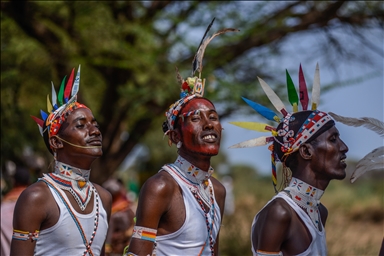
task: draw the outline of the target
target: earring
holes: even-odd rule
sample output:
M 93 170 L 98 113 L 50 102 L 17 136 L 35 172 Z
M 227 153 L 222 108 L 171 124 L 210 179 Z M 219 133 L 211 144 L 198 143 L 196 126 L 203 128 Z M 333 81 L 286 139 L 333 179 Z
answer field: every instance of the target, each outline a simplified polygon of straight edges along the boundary
M 57 157 L 56 152 L 55 150 L 53 153 L 54 160 L 57 161 Z
M 181 148 L 182 144 L 182 143 L 183 142 L 179 141 L 176 146 L 177 146 L 178 149 Z

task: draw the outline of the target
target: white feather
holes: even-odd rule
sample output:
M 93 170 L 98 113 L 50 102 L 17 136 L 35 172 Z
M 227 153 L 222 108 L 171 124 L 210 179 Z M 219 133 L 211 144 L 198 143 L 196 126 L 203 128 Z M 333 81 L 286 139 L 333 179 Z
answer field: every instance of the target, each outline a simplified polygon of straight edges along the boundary
M 277 111 L 285 116 L 284 112 L 286 112 L 286 108 L 284 104 L 281 100 L 276 94 L 265 81 L 258 77 L 257 77 L 265 93 L 269 99 L 272 104 L 273 104 Z
M 356 118 L 346 117 L 338 115 L 332 112 L 327 113 L 332 116 L 335 120 L 344 124 L 350 126 L 358 127 L 363 126 L 377 133 L 381 136 L 383 137 L 384 135 L 384 122 L 381 121 L 377 119 L 368 117 Z
M 368 171 L 379 170 L 384 170 L 384 146 L 375 149 L 369 153 L 365 156 L 357 163 L 356 168 L 352 174 L 350 180 L 352 184 L 358 178 L 362 175 Z
M 320 80 L 319 67 L 318 63 L 317 63 L 315 72 L 313 84 L 312 91 L 312 96 L 311 100 L 312 104 L 312 110 L 316 110 L 318 105 L 319 105 L 320 95 Z
M 268 142 L 267 138 L 270 138 L 266 136 L 264 136 L 249 140 L 239 143 L 236 144 L 229 147 L 230 148 L 246 148 L 259 146 L 263 146 L 267 144 Z

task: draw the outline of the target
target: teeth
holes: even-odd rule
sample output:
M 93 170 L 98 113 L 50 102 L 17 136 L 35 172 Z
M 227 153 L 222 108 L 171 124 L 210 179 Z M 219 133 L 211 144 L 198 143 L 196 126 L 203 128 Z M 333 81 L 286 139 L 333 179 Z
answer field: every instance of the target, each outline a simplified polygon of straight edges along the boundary
M 209 139 L 213 139 L 216 137 L 212 135 L 206 135 L 208 136 L 204 136 L 203 139 L 207 140 Z
M 346 159 L 342 159 L 341 162 L 345 163 L 346 161 Z

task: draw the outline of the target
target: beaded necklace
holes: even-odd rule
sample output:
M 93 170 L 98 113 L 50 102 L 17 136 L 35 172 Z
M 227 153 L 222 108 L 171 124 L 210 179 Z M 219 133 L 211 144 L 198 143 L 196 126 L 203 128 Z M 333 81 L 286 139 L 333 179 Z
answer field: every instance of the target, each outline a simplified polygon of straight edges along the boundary
M 214 171 L 214 170 L 211 166 L 207 172 L 203 171 L 190 163 L 179 155 L 174 164 L 179 168 L 174 168 L 178 171 L 179 170 L 182 172 L 178 172 L 188 181 L 186 183 L 189 189 L 197 201 L 203 212 L 205 217 L 208 235 L 207 239 L 211 250 L 211 254 L 214 255 L 214 249 L 213 228 L 215 212 L 214 201 L 213 188 L 212 183 L 208 180 Z M 207 243 L 206 241 L 200 253 L 202 252 L 204 248 Z M 204 205 L 208 206 L 208 210 L 207 212 Z
M 320 204 L 320 199 L 325 191 L 316 188 L 298 179 L 293 177 L 288 187 L 285 188 L 284 191 L 288 192 L 295 203 L 306 211 L 315 227 L 319 230 L 320 218 L 320 214 L 318 208 Z
M 86 170 L 74 167 L 63 163 L 56 160 L 55 165 L 54 173 L 47 174 L 50 178 L 54 180 L 58 187 L 71 193 L 78 204 L 81 210 L 84 211 L 88 204 L 90 200 L 92 195 L 93 189 L 91 189 L 91 183 L 89 182 L 90 170 Z

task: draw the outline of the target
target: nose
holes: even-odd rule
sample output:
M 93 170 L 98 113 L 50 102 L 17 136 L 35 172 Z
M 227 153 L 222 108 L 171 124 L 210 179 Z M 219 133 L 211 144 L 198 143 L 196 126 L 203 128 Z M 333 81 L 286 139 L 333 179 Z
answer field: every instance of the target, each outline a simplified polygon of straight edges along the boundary
M 348 146 L 345 144 L 343 140 L 340 140 L 341 144 L 340 151 L 344 153 L 348 152 L 349 150 Z
M 204 124 L 203 125 L 203 130 L 208 129 L 208 130 L 212 130 L 213 129 L 213 125 L 211 120 L 207 117 L 205 116 L 203 119 Z
M 101 133 L 98 127 L 94 125 L 91 125 L 90 130 L 90 135 L 100 136 L 101 134 Z

